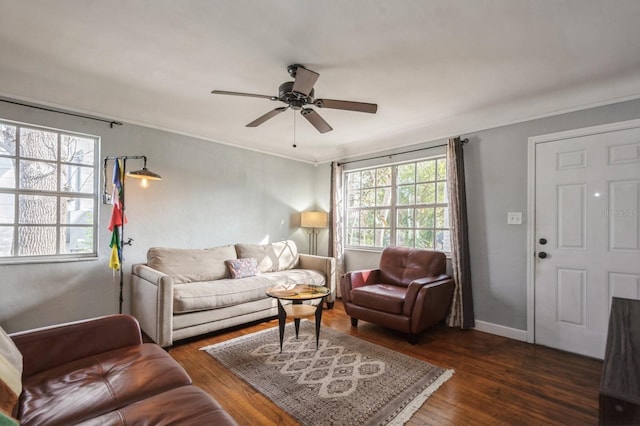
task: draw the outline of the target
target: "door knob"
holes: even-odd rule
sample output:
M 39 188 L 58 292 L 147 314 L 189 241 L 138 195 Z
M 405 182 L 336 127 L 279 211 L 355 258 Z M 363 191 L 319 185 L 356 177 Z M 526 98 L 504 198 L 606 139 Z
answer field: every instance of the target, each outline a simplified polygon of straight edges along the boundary
M 545 252 L 539 252 L 538 255 L 539 258 L 544 259 L 547 257 L 547 253 Z
M 540 244 L 543 245 L 547 244 L 547 239 L 543 238 L 540 238 L 539 241 Z

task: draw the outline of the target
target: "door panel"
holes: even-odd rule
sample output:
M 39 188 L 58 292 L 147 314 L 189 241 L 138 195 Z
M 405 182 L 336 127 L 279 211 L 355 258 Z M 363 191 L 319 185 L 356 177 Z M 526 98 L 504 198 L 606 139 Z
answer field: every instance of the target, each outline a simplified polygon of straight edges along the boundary
M 535 342 L 540 344 L 603 359 L 611 296 L 640 298 L 640 219 L 638 213 L 640 205 L 640 128 L 636 128 L 569 137 L 565 139 L 539 142 L 535 146 L 535 211 L 534 237 L 536 255 L 534 269 Z M 542 237 L 548 241 L 545 245 L 539 244 Z

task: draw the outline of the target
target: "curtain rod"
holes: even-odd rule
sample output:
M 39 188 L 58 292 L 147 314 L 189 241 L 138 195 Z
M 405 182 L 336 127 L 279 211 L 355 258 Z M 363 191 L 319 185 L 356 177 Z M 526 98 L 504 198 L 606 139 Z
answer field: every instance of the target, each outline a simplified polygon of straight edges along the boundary
M 337 162 L 338 166 L 359 162 L 389 157 L 426 150 L 432 149 L 434 148 L 446 146 L 446 142 L 445 144 L 441 144 L 428 147 L 420 148 L 412 150 L 396 153 L 360 159 L 342 162 Z M 461 144 L 465 144 L 469 142 L 469 138 L 461 139 Z
M 81 118 L 104 122 L 109 124 L 111 129 L 115 125 L 121 126 L 123 123 L 118 121 L 112 120 L 108 120 L 94 117 L 70 112 L 57 110 L 38 106 L 21 103 L 19 102 L 2 99 L 0 99 L 1 102 L 3 102 L 21 106 L 52 112 L 62 114 L 73 116 Z

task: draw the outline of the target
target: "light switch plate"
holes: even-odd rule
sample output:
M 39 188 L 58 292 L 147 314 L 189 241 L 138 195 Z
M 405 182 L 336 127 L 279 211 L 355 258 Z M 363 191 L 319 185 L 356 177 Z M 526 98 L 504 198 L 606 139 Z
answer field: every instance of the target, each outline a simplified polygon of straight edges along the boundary
M 507 221 L 508 224 L 522 224 L 522 212 L 508 212 L 508 216 Z

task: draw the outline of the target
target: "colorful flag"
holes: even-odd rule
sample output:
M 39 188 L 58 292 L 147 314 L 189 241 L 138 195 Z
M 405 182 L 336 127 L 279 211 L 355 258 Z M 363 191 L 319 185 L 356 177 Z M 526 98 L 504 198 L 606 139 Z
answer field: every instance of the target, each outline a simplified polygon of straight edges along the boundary
M 109 263 L 109 267 L 115 271 L 120 270 L 122 259 L 122 245 L 121 240 L 122 226 L 127 222 L 123 207 L 122 198 L 122 186 L 124 178 L 122 165 L 120 159 L 116 158 L 114 162 L 113 177 L 112 203 L 113 207 L 111 218 L 108 229 L 113 232 L 110 244 L 111 250 L 111 254 Z

